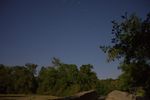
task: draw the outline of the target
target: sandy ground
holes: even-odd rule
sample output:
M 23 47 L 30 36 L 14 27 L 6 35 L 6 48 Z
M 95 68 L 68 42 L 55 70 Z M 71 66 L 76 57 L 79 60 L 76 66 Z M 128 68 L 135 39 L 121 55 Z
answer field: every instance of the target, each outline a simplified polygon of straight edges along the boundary
M 0 100 L 49 100 L 58 98 L 59 97 L 45 95 L 0 95 Z

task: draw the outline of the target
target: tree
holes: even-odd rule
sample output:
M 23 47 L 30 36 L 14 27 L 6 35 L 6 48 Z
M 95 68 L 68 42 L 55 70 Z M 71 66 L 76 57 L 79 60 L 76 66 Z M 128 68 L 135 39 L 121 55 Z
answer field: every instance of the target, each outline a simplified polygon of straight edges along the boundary
M 37 84 L 35 77 L 31 71 L 32 70 L 30 70 L 24 66 L 15 66 L 11 67 L 12 69 L 11 73 L 11 77 L 8 78 L 13 80 L 12 81 L 14 87 L 14 91 L 17 93 L 34 93 L 36 92 Z
M 33 74 L 29 69 L 24 66 L 10 66 L 0 65 L 0 93 L 35 93 L 36 91 L 37 86 L 37 82 Z
M 60 94 L 64 96 L 67 95 L 71 95 L 80 91 L 80 89 L 77 82 L 78 82 L 78 77 L 79 73 L 78 75 L 79 72 L 77 66 L 74 64 L 61 64 L 57 69 L 59 74 L 58 75 L 57 87 L 59 87 L 58 95 L 59 94 Z
M 12 78 L 11 73 L 11 69 L 8 67 L 2 64 L 0 64 L 0 93 L 10 93 L 11 89 L 12 90 L 13 87 L 12 84 L 13 86 L 12 82 L 13 84 L 12 80 L 11 76 Z
M 135 88 L 142 87 L 145 91 L 147 95 L 150 95 L 150 51 L 150 12 L 147 16 L 145 20 L 143 20 L 138 17 L 134 14 L 130 16 L 126 15 L 128 14 L 126 12 L 124 16 L 122 16 L 122 21 L 118 22 L 116 21 L 112 21 L 113 26 L 112 31 L 113 37 L 111 42 L 113 44 L 108 46 L 103 46 L 99 47 L 108 55 L 108 61 L 112 61 L 116 59 L 121 59 L 120 69 L 121 68 L 123 72 L 123 73 L 120 77 L 122 82 L 126 88 L 125 90 L 130 90 L 131 88 Z
M 92 71 L 93 67 L 92 65 L 88 64 L 87 65 L 83 65 L 80 67 L 79 76 L 79 83 L 81 87 L 82 92 L 83 91 L 93 89 L 95 88 L 98 80 L 95 72 Z
M 38 89 L 38 93 L 43 94 L 53 94 L 54 96 L 54 92 L 57 92 L 52 90 L 54 89 L 54 88 L 56 84 L 58 78 L 57 75 L 58 75 L 57 70 L 53 67 L 45 67 L 47 68 L 43 67 L 42 67 L 39 73 L 38 80 L 39 85 Z

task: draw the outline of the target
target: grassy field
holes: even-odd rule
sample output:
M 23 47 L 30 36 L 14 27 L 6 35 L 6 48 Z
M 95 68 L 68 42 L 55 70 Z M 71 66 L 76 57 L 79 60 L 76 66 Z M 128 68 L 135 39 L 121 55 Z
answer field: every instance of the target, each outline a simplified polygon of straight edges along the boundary
M 22 95 L 16 94 L 8 94 L 6 95 L 0 95 L 0 100 L 49 100 L 58 98 L 58 97 L 46 95 L 24 95 L 20 94 Z

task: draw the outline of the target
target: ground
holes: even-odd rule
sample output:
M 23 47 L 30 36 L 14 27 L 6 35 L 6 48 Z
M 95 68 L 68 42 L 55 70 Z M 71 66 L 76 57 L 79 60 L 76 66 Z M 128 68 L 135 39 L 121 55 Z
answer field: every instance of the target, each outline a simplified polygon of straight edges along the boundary
M 8 94 L 6 95 L 0 95 L 0 100 L 48 100 L 58 98 L 58 97 L 46 95 L 24 95 L 20 94 L 22 95 L 16 94 L 18 95 L 14 94 Z

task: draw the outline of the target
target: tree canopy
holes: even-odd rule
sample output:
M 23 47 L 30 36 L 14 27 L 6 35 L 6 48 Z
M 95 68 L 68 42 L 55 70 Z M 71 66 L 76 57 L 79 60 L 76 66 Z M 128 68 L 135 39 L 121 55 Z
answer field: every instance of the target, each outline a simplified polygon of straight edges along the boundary
M 92 70 L 93 66 L 89 64 L 82 65 L 79 69 L 75 64 L 68 64 L 62 63 L 59 59 L 55 58 L 52 61 L 52 66 L 44 66 L 40 69 L 39 73 L 36 73 L 36 68 L 39 67 L 35 64 L 29 63 L 25 64 L 25 66 L 12 66 L 0 65 L 0 93 L 4 93 L 8 94 L 12 93 L 17 94 L 26 94 L 35 93 L 49 95 L 47 94 L 58 96 L 66 96 L 74 94 L 78 92 L 84 91 L 87 90 L 96 89 L 96 84 L 97 86 L 98 79 L 95 72 Z
M 99 47 L 108 55 L 108 61 L 112 61 L 116 59 L 121 59 L 120 66 L 121 70 L 122 68 L 123 73 L 120 77 L 120 79 L 124 85 L 123 86 L 125 90 L 129 90 L 132 88 L 136 88 L 141 87 L 147 92 L 145 93 L 149 95 L 150 91 L 150 13 L 146 15 L 148 16 L 143 20 L 134 14 L 133 13 L 130 17 L 126 12 L 125 15 L 121 16 L 123 20 L 119 21 L 112 21 L 113 26 L 112 31 L 113 37 L 111 41 L 112 45 L 107 46 L 103 46 Z

